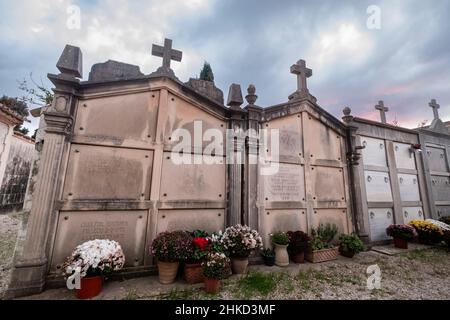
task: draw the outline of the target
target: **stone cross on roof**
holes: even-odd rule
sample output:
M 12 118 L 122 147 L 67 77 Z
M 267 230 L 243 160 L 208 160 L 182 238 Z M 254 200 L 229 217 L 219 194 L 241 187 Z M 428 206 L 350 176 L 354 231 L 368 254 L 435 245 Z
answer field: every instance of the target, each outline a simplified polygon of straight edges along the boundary
M 384 106 L 384 102 L 379 100 L 378 105 L 375 106 L 375 110 L 376 109 L 380 111 L 381 122 L 385 124 L 387 123 L 386 120 L 386 115 L 385 113 L 389 111 L 389 108 Z
M 182 52 L 177 50 L 172 49 L 172 40 L 166 38 L 164 41 L 164 47 L 157 45 L 153 44 L 152 47 L 152 55 L 160 57 L 164 58 L 163 59 L 163 63 L 161 68 L 169 70 L 170 66 L 171 60 L 177 61 L 181 61 L 182 59 Z
M 306 67 L 306 65 L 305 60 L 299 60 L 296 64 L 292 65 L 290 69 L 290 72 L 297 75 L 297 91 L 304 92 L 308 92 L 307 83 L 307 78 L 311 77 L 312 75 L 312 70 Z
M 439 119 L 439 115 L 438 110 L 440 107 L 439 103 L 438 105 L 435 99 L 432 99 L 430 103 L 429 102 L 429 106 L 433 109 L 434 117 L 434 119 Z

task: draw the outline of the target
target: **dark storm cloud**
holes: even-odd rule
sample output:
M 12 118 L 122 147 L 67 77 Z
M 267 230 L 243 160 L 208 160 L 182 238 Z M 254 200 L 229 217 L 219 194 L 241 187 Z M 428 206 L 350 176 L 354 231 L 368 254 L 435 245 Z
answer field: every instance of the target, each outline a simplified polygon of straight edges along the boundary
M 310 90 L 318 99 L 320 105 L 340 118 L 343 106 L 351 106 L 353 114 L 378 119 L 373 107 L 382 98 L 389 107 L 388 121 L 398 120 L 401 125 L 413 126 L 425 119 L 431 120 L 432 112 L 427 106 L 430 98 L 437 98 L 441 105 L 441 117 L 450 119 L 450 2 L 446 0 L 429 2 L 415 0 L 407 1 L 229 1 L 176 0 L 172 1 L 118 1 L 100 0 L 87 5 L 78 1 L 82 9 L 84 26 L 80 33 L 56 30 L 60 10 L 45 15 L 39 20 L 34 19 L 24 30 L 8 19 L 0 23 L 1 46 L 7 48 L 0 53 L 0 84 L 4 94 L 17 95 L 14 81 L 21 78 L 31 71 L 40 76 L 54 71 L 54 64 L 65 43 L 80 45 L 85 55 L 85 70 L 93 63 L 111 58 L 141 65 L 145 72 L 151 72 L 160 61 L 148 53 L 151 42 L 159 43 L 164 36 L 174 39 L 174 47 L 185 52 L 185 58 L 181 64 L 175 63 L 174 68 L 182 80 L 198 75 L 203 60 L 210 62 L 214 71 L 217 85 L 227 94 L 229 85 L 234 82 L 241 84 L 244 91 L 249 83 L 257 85 L 258 105 L 267 106 L 284 102 L 295 89 L 295 76 L 289 73 L 289 67 L 299 59 L 304 58 L 313 70 L 313 77 L 308 81 Z M 368 15 L 366 11 L 369 5 L 377 5 L 381 10 L 381 30 L 369 30 L 366 26 Z M 1 8 L 21 5 L 20 1 L 14 4 L 2 4 Z M 28 34 L 31 27 L 36 34 Z

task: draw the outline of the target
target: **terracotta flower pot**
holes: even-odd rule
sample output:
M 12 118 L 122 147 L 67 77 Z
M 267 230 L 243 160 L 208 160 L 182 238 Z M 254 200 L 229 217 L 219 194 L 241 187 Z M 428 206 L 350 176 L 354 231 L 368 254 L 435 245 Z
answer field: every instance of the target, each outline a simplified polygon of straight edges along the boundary
M 295 263 L 300 264 L 305 262 L 305 254 L 302 250 L 302 252 L 300 252 L 296 254 L 291 255 L 291 260 Z
M 288 245 L 284 245 L 274 244 L 275 258 L 275 264 L 278 266 L 284 267 L 289 265 L 289 256 L 287 250 Z
M 231 257 L 231 266 L 233 274 L 245 274 L 247 271 L 247 269 L 249 261 L 248 257 Z
M 179 265 L 179 262 L 168 262 L 158 261 L 159 281 L 162 284 L 170 284 L 174 282 L 176 278 Z
M 81 289 L 80 289 L 76 291 L 76 295 L 78 299 L 90 299 L 98 295 L 102 290 L 103 281 L 103 277 L 101 276 L 94 276 L 96 277 L 82 278 L 81 281 Z
M 204 281 L 205 287 L 205 291 L 210 294 L 216 294 L 219 292 L 220 288 L 220 280 L 216 279 L 206 278 L 205 276 Z
M 204 279 L 203 270 L 201 263 L 200 262 L 198 263 L 186 263 L 184 266 L 184 273 L 186 281 L 189 284 L 194 284 L 203 282 Z
M 394 246 L 397 248 L 406 249 L 408 248 L 408 244 L 407 240 L 400 238 L 394 238 Z

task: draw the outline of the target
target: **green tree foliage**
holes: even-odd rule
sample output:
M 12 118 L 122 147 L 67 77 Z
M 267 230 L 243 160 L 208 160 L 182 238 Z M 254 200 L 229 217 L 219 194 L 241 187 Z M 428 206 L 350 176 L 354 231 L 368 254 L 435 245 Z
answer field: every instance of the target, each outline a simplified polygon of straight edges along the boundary
M 211 67 L 209 63 L 205 61 L 203 67 L 203 68 L 200 73 L 200 79 L 203 80 L 207 81 L 214 82 L 214 75 Z

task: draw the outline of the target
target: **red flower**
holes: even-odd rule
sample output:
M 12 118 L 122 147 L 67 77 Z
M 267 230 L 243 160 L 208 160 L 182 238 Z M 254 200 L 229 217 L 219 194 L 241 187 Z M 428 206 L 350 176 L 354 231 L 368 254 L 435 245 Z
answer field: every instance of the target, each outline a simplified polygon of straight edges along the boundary
M 193 239 L 193 242 L 195 246 L 200 248 L 201 251 L 204 251 L 205 248 L 208 244 L 208 240 L 206 238 L 202 237 L 198 237 Z

